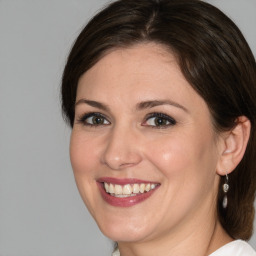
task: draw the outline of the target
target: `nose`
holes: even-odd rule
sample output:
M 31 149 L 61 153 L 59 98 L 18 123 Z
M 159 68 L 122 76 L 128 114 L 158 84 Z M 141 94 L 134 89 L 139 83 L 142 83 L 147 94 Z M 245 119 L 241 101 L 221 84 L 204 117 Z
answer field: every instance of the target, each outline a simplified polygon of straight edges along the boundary
M 138 137 L 136 134 L 136 132 L 131 129 L 120 127 L 114 127 L 111 131 L 107 136 L 106 141 L 106 146 L 104 151 L 102 155 L 101 162 L 106 165 L 113 170 L 121 170 L 130 167 L 134 166 L 140 163 L 142 159 L 140 147 L 138 141 Z

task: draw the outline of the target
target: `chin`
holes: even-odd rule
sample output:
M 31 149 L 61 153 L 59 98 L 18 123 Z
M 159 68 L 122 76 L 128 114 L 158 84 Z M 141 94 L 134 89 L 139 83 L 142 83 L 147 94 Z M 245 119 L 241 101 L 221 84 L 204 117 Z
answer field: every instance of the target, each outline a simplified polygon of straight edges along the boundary
M 118 220 L 104 222 L 104 223 L 97 222 L 99 228 L 104 235 L 110 239 L 114 241 L 121 242 L 135 242 L 143 240 L 151 234 L 152 234 L 153 229 L 152 227 L 152 231 L 149 226 L 144 224 L 142 225 L 136 224 L 137 222 L 127 220 L 126 218 L 123 218 L 123 221 L 116 221 Z
M 134 229 L 130 232 L 126 230 L 120 230 L 120 227 L 119 229 L 113 230 L 101 230 L 104 235 L 113 241 L 120 242 L 137 242 L 143 240 L 147 236 L 143 233 L 145 232 L 139 232 L 139 233 L 134 230 Z

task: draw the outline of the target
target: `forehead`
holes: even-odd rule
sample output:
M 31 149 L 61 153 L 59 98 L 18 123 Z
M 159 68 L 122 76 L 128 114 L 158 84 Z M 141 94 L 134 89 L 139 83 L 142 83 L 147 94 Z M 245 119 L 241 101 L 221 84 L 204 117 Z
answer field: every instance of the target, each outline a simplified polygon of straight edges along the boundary
M 77 99 L 80 97 L 90 97 L 94 100 L 98 100 L 111 103 L 115 101 L 122 101 L 123 104 L 126 100 L 137 102 L 143 100 L 149 100 L 146 98 L 168 98 L 172 100 L 193 102 L 196 97 L 200 102 L 202 99 L 194 90 L 184 77 L 181 71 L 174 55 L 161 45 L 150 43 L 140 44 L 127 48 L 115 49 L 105 55 L 90 69 L 79 78 L 77 93 Z
M 113 84 L 118 84 L 117 89 L 121 90 L 125 88 L 131 88 L 136 84 L 136 90 L 139 90 L 143 85 L 147 85 L 147 90 L 153 89 L 153 84 L 159 88 L 161 83 L 173 82 L 185 79 L 181 72 L 174 55 L 163 46 L 155 43 L 143 43 L 127 48 L 123 48 L 113 49 L 103 56 L 96 64 L 80 77 L 78 84 L 78 93 L 80 92 L 82 87 L 91 92 L 90 88 L 97 90 L 101 89 L 104 90 L 110 87 L 113 89 Z

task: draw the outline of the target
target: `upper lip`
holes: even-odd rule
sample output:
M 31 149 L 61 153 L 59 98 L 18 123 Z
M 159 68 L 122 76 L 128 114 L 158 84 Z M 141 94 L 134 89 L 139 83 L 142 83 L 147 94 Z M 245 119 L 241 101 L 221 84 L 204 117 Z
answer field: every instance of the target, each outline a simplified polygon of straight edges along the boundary
M 138 179 L 132 178 L 118 178 L 106 177 L 102 177 L 97 180 L 97 182 L 102 183 L 109 183 L 121 185 L 132 184 L 138 184 L 142 183 L 149 184 L 159 184 L 159 182 L 150 181 Z

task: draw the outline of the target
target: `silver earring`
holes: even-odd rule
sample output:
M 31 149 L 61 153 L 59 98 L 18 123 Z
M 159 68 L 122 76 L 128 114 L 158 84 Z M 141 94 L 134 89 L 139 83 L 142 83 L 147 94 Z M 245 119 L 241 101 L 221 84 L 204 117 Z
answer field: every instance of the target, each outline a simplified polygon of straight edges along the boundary
M 223 208 L 226 209 L 228 204 L 228 202 L 227 193 L 229 189 L 228 180 L 228 176 L 226 171 L 226 177 L 224 185 L 223 183 L 223 188 L 224 196 L 222 204 Z

